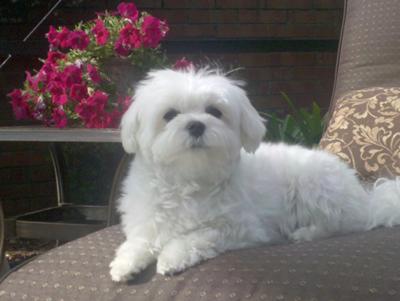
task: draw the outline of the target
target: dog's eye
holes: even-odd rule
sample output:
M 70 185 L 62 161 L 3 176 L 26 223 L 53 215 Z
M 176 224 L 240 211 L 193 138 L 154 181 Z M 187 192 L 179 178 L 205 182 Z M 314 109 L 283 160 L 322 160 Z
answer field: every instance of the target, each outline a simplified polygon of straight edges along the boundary
M 205 112 L 217 118 L 221 118 L 222 114 L 222 112 L 218 109 L 215 107 L 210 105 L 206 107 Z
M 163 119 L 167 122 L 171 121 L 174 117 L 175 118 L 179 113 L 180 112 L 174 109 L 171 109 L 165 113 L 163 117 Z

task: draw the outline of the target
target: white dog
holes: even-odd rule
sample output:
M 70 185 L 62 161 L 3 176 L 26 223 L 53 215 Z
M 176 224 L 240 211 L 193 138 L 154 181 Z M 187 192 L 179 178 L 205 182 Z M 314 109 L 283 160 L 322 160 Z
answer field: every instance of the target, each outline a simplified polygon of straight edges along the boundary
M 384 180 L 372 190 L 365 189 L 359 182 L 353 171 L 336 157 L 321 150 L 312 150 L 297 146 L 261 143 L 265 133 L 263 121 L 251 104 L 240 84 L 225 77 L 217 72 L 188 70 L 184 71 L 163 70 L 150 73 L 147 79 L 139 84 L 133 103 L 122 119 L 121 129 L 123 146 L 128 153 L 136 153 L 123 187 L 123 193 L 119 205 L 126 240 L 117 250 L 115 259 L 110 264 L 110 275 L 115 282 L 127 280 L 157 260 L 157 272 L 163 274 L 173 274 L 228 250 L 288 240 L 295 241 L 306 241 L 344 233 L 367 230 L 380 225 L 391 225 L 400 223 L 400 189 L 396 181 Z

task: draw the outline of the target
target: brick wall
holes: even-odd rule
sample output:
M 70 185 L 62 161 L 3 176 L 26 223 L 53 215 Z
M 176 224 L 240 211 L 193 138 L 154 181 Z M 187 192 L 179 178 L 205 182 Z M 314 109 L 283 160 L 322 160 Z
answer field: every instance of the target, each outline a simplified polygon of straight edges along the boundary
M 285 91 L 296 103 L 306 106 L 315 101 L 325 109 L 328 105 L 332 86 L 336 52 L 336 43 L 339 35 L 343 3 L 343 0 L 136 0 L 138 7 L 168 21 L 171 29 L 165 46 L 172 58 L 186 56 L 198 62 L 217 62 L 229 69 L 243 67 L 236 75 L 247 81 L 249 94 L 258 109 L 262 110 L 286 108 L 279 91 Z M 10 52 L 15 55 L 0 72 L 0 125 L 15 125 L 5 94 L 22 83 L 24 71 L 38 66 L 37 57 L 45 57 L 46 43 L 44 35 L 50 25 L 72 24 L 78 21 L 92 18 L 95 12 L 107 8 L 113 10 L 120 1 L 110 0 L 71 0 L 64 3 L 32 36 L 28 42 L 23 44 L 18 43 L 45 13 L 55 1 L 39 1 L 39 5 L 0 12 L 0 61 Z M 14 214 L 41 206 L 37 199 L 43 199 L 43 205 L 47 205 L 54 196 L 54 190 L 45 145 L 6 144 L 2 143 L 0 147 L 0 200 L 6 201 L 6 214 Z M 26 12 L 17 16 L 13 16 L 13 11 Z M 0 8 L 6 4 L 9 0 L 0 4 Z M 34 3 L 20 0 L 21 3 Z

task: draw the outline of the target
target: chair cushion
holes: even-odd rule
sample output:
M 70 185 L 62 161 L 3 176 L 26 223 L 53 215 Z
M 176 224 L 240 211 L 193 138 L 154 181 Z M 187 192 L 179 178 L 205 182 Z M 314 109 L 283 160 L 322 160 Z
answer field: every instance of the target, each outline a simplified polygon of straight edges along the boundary
M 114 255 L 114 250 L 123 239 L 119 226 L 113 226 L 59 247 L 31 261 L 6 277 L 0 285 L 0 300 L 7 300 L 181 300 L 287 300 L 292 301 L 309 300 L 364 300 L 400 300 L 400 228 L 382 229 L 307 243 L 268 246 L 229 252 L 201 264 L 175 276 L 167 277 L 155 274 L 153 266 L 129 283 L 112 283 L 108 273 L 108 265 Z
M 371 1 L 369 0 L 347 0 L 345 5 L 342 30 L 340 42 L 332 105 L 340 97 L 353 90 L 357 90 L 371 87 L 382 86 L 387 87 L 400 86 L 400 50 L 400 20 L 397 16 L 400 10 L 400 1 L 396 0 Z
M 348 163 L 357 170 L 361 177 L 365 180 L 373 181 L 380 177 L 387 177 L 392 178 L 400 175 L 400 88 L 388 88 L 377 87 L 353 91 L 338 99 L 332 113 L 332 116 L 326 130 L 320 143 L 320 147 L 337 155 Z

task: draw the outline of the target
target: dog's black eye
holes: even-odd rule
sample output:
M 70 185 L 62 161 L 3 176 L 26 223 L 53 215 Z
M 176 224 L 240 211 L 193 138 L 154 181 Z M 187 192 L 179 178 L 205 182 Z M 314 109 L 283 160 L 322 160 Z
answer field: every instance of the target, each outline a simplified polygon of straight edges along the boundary
M 167 122 L 171 121 L 174 117 L 175 118 L 179 113 L 180 112 L 174 109 L 171 109 L 169 110 L 164 114 L 163 119 Z
M 222 112 L 218 109 L 216 107 L 209 105 L 211 106 L 207 106 L 205 110 L 206 112 L 207 113 L 217 118 L 221 118 L 222 114 Z

